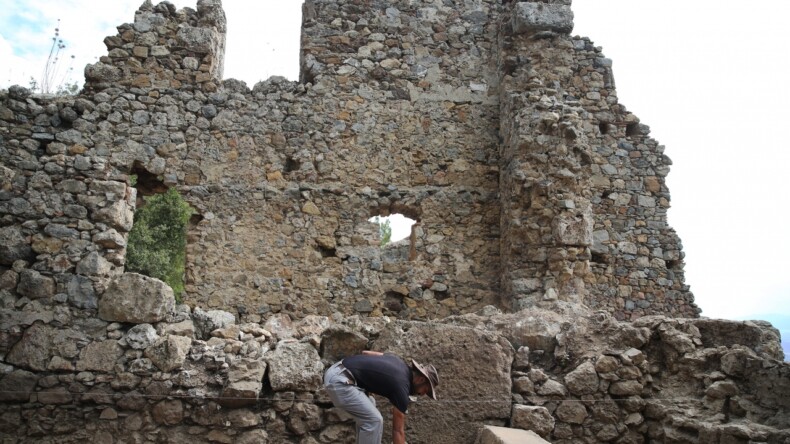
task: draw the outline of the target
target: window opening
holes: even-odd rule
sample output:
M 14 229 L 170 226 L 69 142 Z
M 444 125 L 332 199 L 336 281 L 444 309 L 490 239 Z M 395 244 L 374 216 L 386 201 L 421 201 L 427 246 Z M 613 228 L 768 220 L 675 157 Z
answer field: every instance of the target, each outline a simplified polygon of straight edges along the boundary
M 138 204 L 134 217 L 134 224 L 129 234 L 126 258 L 126 271 L 138 273 L 161 280 L 172 288 L 177 301 L 180 301 L 185 288 L 186 242 L 187 227 L 195 212 L 174 188 L 167 189 L 154 175 L 138 168 L 133 170 L 132 183 L 138 190 Z
M 386 216 L 376 216 L 372 217 L 367 221 L 378 224 L 381 244 L 382 247 L 388 244 L 397 242 L 401 240 L 405 239 L 411 235 L 412 226 L 417 222 L 401 214 L 397 213 Z

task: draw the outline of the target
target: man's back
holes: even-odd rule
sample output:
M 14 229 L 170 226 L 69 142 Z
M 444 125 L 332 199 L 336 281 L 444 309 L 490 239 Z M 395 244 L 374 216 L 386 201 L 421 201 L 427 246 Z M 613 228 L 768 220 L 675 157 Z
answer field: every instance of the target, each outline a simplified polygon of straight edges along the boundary
M 369 355 L 355 355 L 343 359 L 343 366 L 350 371 L 359 387 L 367 391 L 386 397 L 398 410 L 405 413 L 409 403 L 409 395 L 411 391 L 412 376 L 410 367 L 396 356 L 392 355 L 373 356 Z

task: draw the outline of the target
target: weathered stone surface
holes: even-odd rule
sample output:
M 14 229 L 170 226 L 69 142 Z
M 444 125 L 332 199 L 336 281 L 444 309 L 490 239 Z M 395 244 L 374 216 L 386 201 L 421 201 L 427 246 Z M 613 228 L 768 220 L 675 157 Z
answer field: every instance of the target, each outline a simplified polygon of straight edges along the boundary
M 0 402 L 28 402 L 38 380 L 36 374 L 23 370 L 15 370 L 5 375 L 0 380 Z
M 17 292 L 32 299 L 53 297 L 55 293 L 55 282 L 51 277 L 45 276 L 34 270 L 26 269 L 21 272 Z
M 269 442 L 267 431 L 259 429 L 254 429 L 256 430 L 245 431 L 238 435 L 235 441 L 238 444 L 255 444 Z
M 98 298 L 95 291 L 93 282 L 87 277 L 79 275 L 74 275 L 67 285 L 67 292 L 69 303 L 75 307 L 89 309 L 96 309 L 98 306 Z
M 229 371 L 227 385 L 223 388 L 221 396 L 217 403 L 224 406 L 236 408 L 246 406 L 254 405 L 257 401 L 263 386 L 263 377 L 267 368 L 266 362 L 262 360 L 243 359 L 236 361 Z
M 122 341 L 126 346 L 139 350 L 145 350 L 156 342 L 160 338 L 151 324 L 140 324 L 129 329 Z
M 586 361 L 564 377 L 564 381 L 570 393 L 574 395 L 580 395 L 593 394 L 598 390 L 599 382 L 598 376 L 596 372 L 595 367 L 590 361 Z
M 583 424 L 588 415 L 587 411 L 582 402 L 578 401 L 563 401 L 557 408 L 554 413 L 561 421 L 573 424 Z
M 89 276 L 105 276 L 109 274 L 112 268 L 110 262 L 96 252 L 92 252 L 82 259 L 77 266 L 76 271 L 79 274 Z
M 510 417 L 511 382 L 510 371 L 513 358 L 513 348 L 503 337 L 492 332 L 486 332 L 469 328 L 427 323 L 399 321 L 388 325 L 373 344 L 373 349 L 395 353 L 405 359 L 415 359 L 419 362 L 433 364 L 439 373 L 440 383 L 436 389 L 438 398 L 459 401 L 475 401 L 475 409 L 471 410 L 462 402 L 445 404 L 439 412 L 429 403 L 418 403 L 410 407 L 410 426 L 420 436 L 436 436 L 436 444 L 462 442 L 477 434 L 478 428 L 477 424 L 485 419 Z M 436 416 L 435 420 L 427 420 L 431 416 Z M 469 365 L 482 362 L 486 365 Z
M 235 318 L 233 314 L 222 310 L 214 310 L 204 311 L 197 307 L 196 307 L 192 315 L 192 320 L 194 324 L 196 336 L 201 339 L 207 339 L 211 336 L 211 332 L 219 328 L 222 328 L 235 323 Z
M 195 328 L 194 323 L 191 319 L 172 324 L 166 324 L 164 328 L 164 333 L 167 334 L 177 335 L 192 338 L 195 336 Z
M 181 368 L 186 360 L 186 357 L 192 343 L 192 339 L 182 336 L 168 335 L 160 338 L 152 345 L 145 350 L 145 355 L 156 367 L 165 372 L 169 372 Z
M 108 341 L 95 342 L 87 345 L 81 352 L 76 367 L 78 371 L 86 371 L 111 372 L 115 369 L 116 362 L 123 354 L 123 350 L 116 340 L 106 340 Z
M 19 260 L 28 260 L 32 258 L 33 254 L 30 242 L 26 239 L 20 226 L 5 226 L 0 228 L 0 264 L 6 265 L 10 265 Z
M 263 326 L 266 330 L 270 332 L 279 340 L 290 338 L 294 337 L 295 333 L 294 325 L 290 316 L 286 314 L 275 314 L 267 319 Z
M 132 229 L 133 221 L 133 211 L 125 201 L 117 201 L 110 206 L 97 211 L 94 217 L 98 220 L 107 223 L 114 228 L 127 232 Z
M 164 400 L 155 405 L 152 410 L 152 418 L 156 423 L 170 426 L 178 424 L 184 419 L 184 409 L 182 401 L 178 400 Z
M 317 351 L 311 344 L 281 341 L 275 350 L 266 354 L 265 359 L 269 367 L 269 379 L 273 390 L 278 391 L 289 390 L 304 391 L 317 390 L 320 386 L 322 379 L 323 368 Z
M 573 13 L 569 5 L 545 3 L 519 2 L 515 7 L 512 25 L 514 33 L 521 33 L 532 34 L 543 31 L 550 31 L 565 34 L 569 34 L 573 28 Z
M 564 385 L 557 381 L 550 379 L 542 383 L 536 390 L 539 395 L 546 396 L 552 396 L 563 397 L 567 395 L 568 391 Z
M 628 381 L 616 381 L 610 385 L 609 392 L 614 395 L 620 396 L 637 395 L 641 394 L 643 388 L 642 384 L 637 381 L 630 380 Z
M 15 344 L 6 357 L 7 362 L 19 367 L 36 371 L 45 371 L 49 362 L 54 334 L 58 334 L 55 330 L 37 321 L 27 329 L 26 329 L 20 340 Z
M 74 395 L 65 387 L 60 386 L 58 387 L 48 388 L 48 389 L 37 394 L 37 398 L 39 402 L 45 405 L 60 405 L 69 404 L 73 401 Z
M 241 81 L 221 80 L 225 22 L 218 0 L 199 0 L 197 10 L 144 2 L 133 22 L 106 39 L 108 54 L 89 68 L 84 93 L 74 96 L 39 95 L 18 87 L 0 95 L 0 375 L 31 370 L 38 380 L 27 398 L 0 404 L 0 434 L 16 441 L 110 442 L 114 440 L 172 442 L 299 441 L 304 444 L 353 441 L 353 428 L 316 382 L 328 362 L 369 347 L 432 362 L 443 376 L 437 392 L 444 403 L 418 402 L 411 406 L 408 441 L 470 443 L 482 424 L 517 424 L 511 405 L 542 403 L 555 425 L 551 437 L 558 442 L 726 441 L 787 442 L 790 369 L 781 360 L 779 333 L 764 323 L 697 320 L 699 312 L 684 279 L 682 246 L 667 222 L 669 160 L 644 124 L 618 102 L 610 60 L 587 38 L 571 38 L 570 0 L 529 2 L 405 2 L 362 6 L 351 0 L 306 2 L 301 82 L 275 77 L 249 88 Z M 188 227 L 185 303 L 218 311 L 217 320 L 185 305 L 175 312 L 159 299 L 124 295 L 123 317 L 110 324 L 94 317 L 97 296 L 105 297 L 111 275 L 124 270 L 127 238 L 138 191 L 159 192 L 174 186 L 197 212 Z M 378 228 L 367 219 L 396 211 L 418 219 L 409 239 L 380 249 Z M 301 347 L 322 348 L 323 361 L 308 348 L 300 359 L 276 357 L 276 341 L 301 337 Z M 263 395 L 268 358 L 276 384 L 299 386 Z M 297 371 L 274 370 L 280 360 L 293 364 Z M 432 320 L 428 324 L 392 322 L 396 319 Z M 143 349 L 154 339 L 151 322 L 163 338 Z M 682 410 L 666 399 L 683 399 Z M 721 423 L 727 406 L 731 422 Z M 387 402 L 378 405 L 390 417 Z
M 102 82 L 114 82 L 120 79 L 123 74 L 119 68 L 99 62 L 98 63 L 86 65 L 85 70 L 85 78 L 93 81 Z
M 324 330 L 321 336 L 321 344 L 320 353 L 322 358 L 327 361 L 333 363 L 345 357 L 361 353 L 367 347 L 368 339 L 360 333 L 355 332 L 347 327 L 338 325 L 334 325 Z
M 98 305 L 100 318 L 109 321 L 139 323 L 149 323 L 164 320 L 168 314 L 173 312 L 175 305 L 172 289 L 163 282 L 156 279 L 133 273 L 125 273 L 112 279 L 107 289 L 99 301 Z
M 516 404 L 513 408 L 511 419 L 513 427 L 526 430 L 530 430 L 545 438 L 549 436 L 554 427 L 555 420 L 550 413 L 545 407 L 520 405 Z
M 542 444 L 548 443 L 532 431 L 486 425 L 482 429 L 475 444 Z

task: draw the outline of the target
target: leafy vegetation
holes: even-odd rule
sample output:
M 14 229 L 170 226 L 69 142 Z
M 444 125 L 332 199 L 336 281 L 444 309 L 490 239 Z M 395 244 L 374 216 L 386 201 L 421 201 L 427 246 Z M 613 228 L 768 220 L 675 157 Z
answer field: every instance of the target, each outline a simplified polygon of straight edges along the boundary
M 375 219 L 375 223 L 377 223 L 379 227 L 380 241 L 380 246 L 383 247 L 391 242 L 392 230 L 389 218 L 383 218 L 383 223 L 381 218 L 377 216 Z
M 184 289 L 186 234 L 186 228 L 193 211 L 174 188 L 170 188 L 166 193 L 145 197 L 145 205 L 138 209 L 135 214 L 134 224 L 129 236 L 127 252 L 127 271 L 135 272 L 159 279 L 167 283 L 173 290 L 176 297 L 179 302 Z

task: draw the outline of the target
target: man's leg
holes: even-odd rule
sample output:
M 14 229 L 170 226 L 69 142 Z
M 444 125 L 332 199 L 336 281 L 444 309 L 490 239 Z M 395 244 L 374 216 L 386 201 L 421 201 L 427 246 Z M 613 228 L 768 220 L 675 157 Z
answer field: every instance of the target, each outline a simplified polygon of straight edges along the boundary
M 356 423 L 358 444 L 380 444 L 383 432 L 383 419 L 380 413 L 376 408 L 373 399 L 369 397 L 359 387 L 347 383 L 347 378 L 341 376 L 336 377 L 328 371 L 325 380 L 325 385 L 328 395 L 335 406 L 344 410 L 354 417 Z

